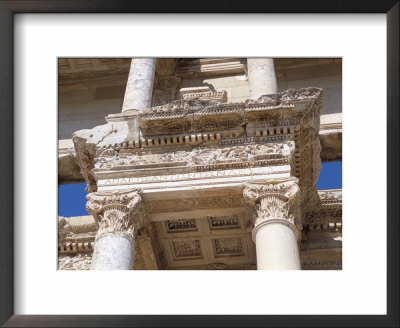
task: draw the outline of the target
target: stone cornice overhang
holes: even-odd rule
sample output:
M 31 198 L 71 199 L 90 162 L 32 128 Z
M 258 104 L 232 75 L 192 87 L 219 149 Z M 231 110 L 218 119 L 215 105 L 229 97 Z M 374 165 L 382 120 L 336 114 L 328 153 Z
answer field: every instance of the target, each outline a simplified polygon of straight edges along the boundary
M 261 123 L 265 126 L 294 125 L 301 123 L 318 130 L 319 126 L 319 118 L 322 106 L 322 89 L 314 88 L 307 88 L 298 90 L 290 89 L 284 92 L 272 95 L 265 95 L 256 100 L 250 100 L 240 103 L 222 103 L 213 101 L 179 100 L 169 104 L 150 108 L 143 111 L 139 114 L 139 124 L 145 135 L 151 135 L 174 134 L 178 130 L 183 133 L 202 132 L 232 125 L 233 129 L 242 123 Z M 174 122 L 174 128 L 166 126 L 160 131 L 156 129 L 162 124 L 168 124 L 172 119 Z M 207 118 L 206 125 L 200 120 Z M 229 122 L 222 120 L 226 117 L 230 118 Z M 312 121 L 311 118 L 318 118 L 318 122 Z M 192 123 L 188 126 L 187 122 Z
M 144 110 L 136 116 L 114 115 L 107 118 L 108 124 L 88 130 L 82 130 L 75 133 L 73 139 L 79 164 L 88 186 L 89 191 L 97 191 L 97 176 L 117 169 L 122 175 L 124 170 L 135 170 L 135 166 L 126 166 L 118 169 L 118 164 L 110 169 L 94 169 L 94 161 L 99 158 L 113 159 L 120 158 L 128 153 L 158 153 L 184 149 L 189 150 L 204 147 L 211 149 L 244 144 L 271 144 L 289 141 L 295 143 L 295 153 L 290 160 L 291 174 L 299 178 L 299 184 L 302 191 L 301 203 L 305 210 L 310 202 L 315 204 L 319 202 L 316 192 L 315 185 L 319 172 L 319 161 L 320 145 L 318 136 L 320 112 L 323 104 L 322 89 L 308 88 L 298 90 L 291 89 L 279 94 L 262 96 L 255 101 L 251 100 L 242 103 L 226 104 L 213 100 L 180 100 L 173 103 Z M 136 123 L 140 129 L 140 135 L 137 139 L 133 127 Z
M 341 232 L 342 228 L 342 189 L 329 189 L 325 190 L 318 190 L 318 195 L 320 200 L 320 204 L 311 210 L 307 212 L 303 219 L 303 227 L 306 231 L 329 232 Z
M 341 207 L 342 205 L 342 189 L 328 189 L 324 190 L 319 190 L 318 193 L 321 200 L 321 202 L 322 206 L 326 206 Z
M 331 161 L 341 161 L 342 157 L 342 116 L 340 112 L 336 114 L 329 114 L 321 115 L 321 121 L 319 135 L 322 150 L 320 156 L 322 162 Z M 58 169 L 59 183 L 75 183 L 85 181 L 80 171 L 76 154 L 72 139 L 67 139 L 65 140 L 59 140 Z

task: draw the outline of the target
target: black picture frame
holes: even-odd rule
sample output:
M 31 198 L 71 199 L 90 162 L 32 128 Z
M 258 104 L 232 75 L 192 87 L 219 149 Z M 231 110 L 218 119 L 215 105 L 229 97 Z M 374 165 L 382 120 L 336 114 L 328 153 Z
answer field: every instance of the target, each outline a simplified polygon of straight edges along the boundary
M 72 0 L 40 0 L 36 1 L 0 0 L 0 106 L 1 110 L 0 129 L 0 148 L 4 152 L 0 159 L 0 206 L 2 213 L 0 220 L 0 323 L 5 327 L 136 327 L 164 326 L 191 327 L 203 326 L 258 327 L 399 327 L 399 170 L 399 45 L 399 0 L 274 0 L 270 1 L 250 0 L 205 0 L 193 2 L 181 0 L 141 0 L 137 1 L 111 0 L 76 1 Z M 385 13 L 387 17 L 387 246 L 387 315 L 294 315 L 288 316 L 274 315 L 224 316 L 220 315 L 208 316 L 197 315 L 193 316 L 119 315 L 115 316 L 85 315 L 14 315 L 13 278 L 13 209 L 18 198 L 14 196 L 13 179 L 15 173 L 13 169 L 13 135 L 18 132 L 14 129 L 13 100 L 13 20 L 16 13 L 156 13 Z

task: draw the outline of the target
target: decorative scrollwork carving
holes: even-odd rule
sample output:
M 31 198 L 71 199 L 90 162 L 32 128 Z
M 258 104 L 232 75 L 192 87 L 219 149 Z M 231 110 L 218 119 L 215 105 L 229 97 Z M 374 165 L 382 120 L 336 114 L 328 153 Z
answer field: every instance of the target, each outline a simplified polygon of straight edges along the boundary
M 124 234 L 133 239 L 134 236 L 137 232 L 138 228 L 142 223 L 144 215 L 144 211 L 142 203 L 141 193 L 141 189 L 133 189 L 126 191 L 99 192 L 88 194 L 87 199 L 86 209 L 94 218 L 99 228 L 97 234 L 96 239 L 105 234 L 119 233 Z
M 141 154 L 130 154 L 123 158 L 117 156 L 112 158 L 102 157 L 98 157 L 95 162 L 95 168 L 111 168 L 120 166 L 145 165 L 160 163 L 165 163 L 182 162 L 185 166 L 192 167 L 198 165 L 206 165 L 211 163 L 215 164 L 230 165 L 237 163 L 249 163 L 249 166 L 256 166 L 259 161 L 267 162 L 265 161 L 276 162 L 278 158 L 283 161 L 288 161 L 290 157 L 294 154 L 295 148 L 294 140 L 276 143 L 258 144 L 227 146 L 219 148 L 211 147 L 196 147 L 190 150 L 182 150 L 170 152 Z
M 243 193 L 245 200 L 255 212 L 254 232 L 258 227 L 266 223 L 273 222 L 282 222 L 300 230 L 301 230 L 301 225 L 296 218 L 300 218 L 299 213 L 298 199 L 299 194 L 298 179 L 293 177 L 285 179 L 279 179 L 263 182 L 256 182 L 246 183 Z

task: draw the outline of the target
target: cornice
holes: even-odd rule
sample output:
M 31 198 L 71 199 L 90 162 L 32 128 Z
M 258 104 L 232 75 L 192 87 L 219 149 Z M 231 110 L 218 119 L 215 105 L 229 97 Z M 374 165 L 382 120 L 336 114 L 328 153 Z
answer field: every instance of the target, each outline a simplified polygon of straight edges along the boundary
M 341 207 L 342 205 L 342 189 L 328 189 L 326 190 L 320 190 L 319 189 L 318 194 L 321 200 L 322 206 L 332 206 Z
M 95 173 L 100 173 L 94 162 L 110 163 L 117 161 L 122 168 L 126 159 L 137 154 L 144 158 L 147 153 L 153 156 L 163 152 L 170 154 L 177 150 L 190 152 L 195 149 L 214 152 L 221 148 L 234 147 L 240 149 L 240 144 L 270 144 L 282 145 L 287 142 L 295 142 L 294 156 L 289 159 L 293 174 L 300 179 L 299 186 L 312 188 L 318 176 L 318 171 L 320 146 L 318 138 L 319 118 L 322 106 L 322 89 L 314 88 L 296 90 L 290 89 L 279 94 L 262 96 L 256 100 L 251 100 L 241 103 L 224 103 L 217 99 L 198 100 L 181 100 L 144 110 L 135 116 L 114 115 L 108 118 L 108 124 L 89 130 L 82 130 L 74 133 L 73 139 L 80 167 L 91 192 L 97 190 Z M 137 118 L 140 129 L 140 137 L 137 141 L 132 136 L 130 127 Z M 113 169 L 115 165 L 102 168 L 106 171 Z M 279 155 L 280 151 L 274 151 L 270 154 Z
M 311 209 L 307 212 L 303 218 L 302 222 L 303 226 L 307 231 L 321 232 L 340 232 L 342 229 L 342 189 L 329 189 L 327 190 L 318 190 L 318 195 L 320 200 L 320 204 Z
M 58 219 L 58 250 L 60 254 L 66 253 L 70 254 L 73 253 L 82 252 L 84 253 L 93 251 L 94 242 L 95 236 L 97 229 L 95 222 L 91 216 L 84 216 L 71 218 L 67 218 L 60 216 Z

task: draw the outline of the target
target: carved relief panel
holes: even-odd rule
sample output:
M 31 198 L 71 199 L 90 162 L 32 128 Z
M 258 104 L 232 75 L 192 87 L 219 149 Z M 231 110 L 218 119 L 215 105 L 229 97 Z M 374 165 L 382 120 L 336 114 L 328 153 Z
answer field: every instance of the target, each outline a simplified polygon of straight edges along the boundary
M 223 265 L 227 270 L 230 266 L 239 265 L 251 265 L 255 264 L 255 247 L 250 236 L 250 231 L 246 225 L 249 219 L 247 212 L 238 210 L 235 214 L 208 216 L 175 220 L 171 219 L 154 223 L 160 240 L 160 244 L 166 257 L 167 267 L 171 269 L 188 268 L 195 268 L 206 265 Z
M 245 256 L 244 252 L 243 241 L 241 236 L 234 236 L 236 237 L 222 238 L 216 238 L 212 239 L 213 246 L 214 250 L 214 255 L 216 258 L 218 257 L 235 256 Z

